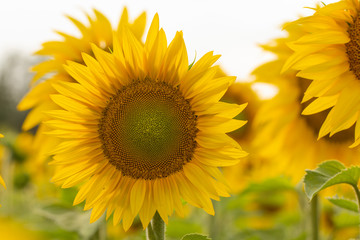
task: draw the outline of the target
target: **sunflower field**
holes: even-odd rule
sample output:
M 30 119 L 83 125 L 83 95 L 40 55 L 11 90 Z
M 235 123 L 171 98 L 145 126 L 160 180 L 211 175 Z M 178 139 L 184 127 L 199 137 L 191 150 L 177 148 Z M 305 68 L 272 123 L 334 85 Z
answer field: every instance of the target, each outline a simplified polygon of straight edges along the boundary
M 2 38 L 0 68 L 0 240 L 166 240 L 360 240 L 360 0 L 338 0 L 328 2 L 283 0 L 253 2 L 200 0 L 179 2 L 137 0 L 120 2 L 111 1 L 67 2 L 37 0 L 33 3 L 18 0 L 4 4 L 4 10 L 0 10 Z M 289 7 L 306 9 L 296 16 Z M 267 27 L 277 19 L 276 31 Z M 31 53 L 20 47 L 27 42 Z M 50 29 L 55 29 L 52 36 L 44 33 Z M 40 39 L 36 48 L 29 43 Z

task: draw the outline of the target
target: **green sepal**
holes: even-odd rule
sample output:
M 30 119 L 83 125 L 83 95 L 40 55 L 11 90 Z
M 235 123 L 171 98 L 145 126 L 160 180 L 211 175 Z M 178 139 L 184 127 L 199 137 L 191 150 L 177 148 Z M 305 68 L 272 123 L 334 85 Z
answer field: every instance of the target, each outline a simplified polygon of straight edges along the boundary
M 197 54 L 195 50 L 195 56 L 193 62 L 188 66 L 188 70 L 190 70 L 194 64 L 196 60 L 196 56 Z

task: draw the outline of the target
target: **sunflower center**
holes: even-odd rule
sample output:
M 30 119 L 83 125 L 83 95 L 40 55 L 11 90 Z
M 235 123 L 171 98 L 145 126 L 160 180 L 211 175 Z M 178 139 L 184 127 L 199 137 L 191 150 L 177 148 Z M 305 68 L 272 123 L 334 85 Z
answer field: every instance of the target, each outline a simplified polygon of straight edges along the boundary
M 349 42 L 345 44 L 348 57 L 349 60 L 350 70 L 355 74 L 356 78 L 360 80 L 360 15 L 358 15 L 355 20 L 354 23 L 349 25 L 348 32 L 350 38 Z
M 137 179 L 153 179 L 166 177 L 178 171 L 182 170 L 184 164 L 191 161 L 196 146 L 197 118 L 191 108 L 189 101 L 185 99 L 179 89 L 162 82 L 158 82 L 147 78 L 144 80 L 137 80 L 119 90 L 117 94 L 109 100 L 107 107 L 104 110 L 99 125 L 99 135 L 102 142 L 103 151 L 109 162 L 125 175 Z
M 330 109 L 328 109 L 321 112 L 315 114 L 307 115 L 300 115 L 305 121 L 307 125 L 313 132 L 316 138 L 322 126 L 322 125 L 330 111 Z M 323 137 L 323 139 L 329 142 L 334 143 L 343 143 L 354 140 L 353 139 L 353 133 L 354 129 L 350 128 L 335 134 L 331 137 L 329 137 L 329 135 Z M 308 87 L 310 83 L 310 81 L 306 79 L 298 78 L 298 83 L 300 87 L 300 91 L 301 93 L 305 92 Z M 315 100 L 310 100 L 306 102 L 301 104 L 301 112 L 310 104 Z M 302 94 L 300 94 L 299 99 L 299 103 L 301 103 L 302 98 Z

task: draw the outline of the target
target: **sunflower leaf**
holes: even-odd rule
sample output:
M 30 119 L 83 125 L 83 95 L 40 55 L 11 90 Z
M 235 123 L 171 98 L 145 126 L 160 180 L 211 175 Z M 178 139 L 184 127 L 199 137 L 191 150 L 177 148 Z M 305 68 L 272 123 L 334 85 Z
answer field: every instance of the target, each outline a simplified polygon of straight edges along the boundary
M 327 198 L 331 203 L 341 208 L 349 210 L 354 212 L 358 212 L 358 207 L 357 203 L 351 200 L 347 199 L 340 198 L 334 197 L 336 198 Z
M 307 170 L 304 180 L 305 186 L 305 194 L 309 197 L 310 201 L 318 192 L 331 186 L 344 183 L 349 184 L 356 187 L 360 176 L 360 167 L 354 166 L 347 168 L 340 162 L 336 160 L 330 160 L 321 163 L 315 170 Z
M 195 233 L 190 233 L 192 234 L 187 234 L 183 236 L 181 240 L 211 240 L 211 239 L 204 235 Z

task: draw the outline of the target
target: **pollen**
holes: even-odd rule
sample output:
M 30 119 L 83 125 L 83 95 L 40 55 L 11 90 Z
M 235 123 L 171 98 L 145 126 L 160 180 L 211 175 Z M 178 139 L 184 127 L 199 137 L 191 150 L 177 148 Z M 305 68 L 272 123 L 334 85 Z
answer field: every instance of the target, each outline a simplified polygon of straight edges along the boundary
M 359 15 L 354 19 L 354 23 L 350 24 L 348 29 L 348 33 L 350 38 L 349 42 L 345 44 L 346 48 L 346 52 L 348 56 L 350 68 L 351 71 L 355 74 L 356 78 L 360 80 L 360 17 Z
M 145 179 L 149 180 L 166 177 L 181 170 L 186 163 L 191 161 L 196 146 L 197 122 L 197 118 L 194 112 L 191 108 L 190 102 L 184 98 L 180 90 L 176 87 L 171 86 L 166 83 L 147 78 L 143 80 L 136 80 L 121 89 L 109 100 L 107 105 L 102 114 L 98 130 L 101 141 L 104 154 L 110 163 L 125 176 L 131 177 L 135 179 Z

